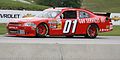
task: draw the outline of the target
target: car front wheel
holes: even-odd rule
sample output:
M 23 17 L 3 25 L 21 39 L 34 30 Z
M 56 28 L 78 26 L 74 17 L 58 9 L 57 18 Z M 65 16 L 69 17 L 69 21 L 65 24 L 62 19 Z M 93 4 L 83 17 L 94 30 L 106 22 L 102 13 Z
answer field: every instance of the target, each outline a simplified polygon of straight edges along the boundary
M 48 26 L 45 24 L 41 24 L 37 26 L 36 31 L 36 36 L 39 37 L 46 37 L 48 33 Z

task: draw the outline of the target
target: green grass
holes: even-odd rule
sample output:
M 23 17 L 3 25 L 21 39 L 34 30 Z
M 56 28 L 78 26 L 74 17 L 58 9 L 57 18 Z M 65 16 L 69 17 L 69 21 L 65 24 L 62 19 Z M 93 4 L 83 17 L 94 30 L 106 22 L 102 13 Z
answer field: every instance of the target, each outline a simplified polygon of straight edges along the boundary
M 112 31 L 110 32 L 99 33 L 100 36 L 120 36 L 120 26 L 114 26 Z
M 99 33 L 100 36 L 120 36 L 120 26 L 114 26 L 112 31 L 110 32 Z M 2 35 L 6 33 L 7 33 L 6 26 L 5 24 L 0 24 L 0 35 Z
M 6 33 L 7 33 L 6 26 L 6 24 L 0 24 L 0 35 L 2 35 Z
M 0 9 L 4 9 L 15 10 L 20 10 L 24 9 L 27 10 L 43 10 L 49 7 L 47 6 L 34 4 L 29 4 L 16 1 L 10 0 L 0 0 Z
M 84 7 L 90 10 L 97 12 L 113 12 L 111 13 L 116 12 L 120 12 L 120 0 L 83 0 L 83 6 L 81 7 Z

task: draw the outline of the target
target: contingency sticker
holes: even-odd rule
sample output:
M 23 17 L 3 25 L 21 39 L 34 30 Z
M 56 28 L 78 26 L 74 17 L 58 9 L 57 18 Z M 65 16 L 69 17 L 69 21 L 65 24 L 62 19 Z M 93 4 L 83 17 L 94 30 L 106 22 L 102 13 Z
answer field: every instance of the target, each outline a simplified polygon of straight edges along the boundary
M 48 22 L 50 24 L 50 28 L 55 29 L 62 29 L 62 22 L 59 20 L 52 20 Z

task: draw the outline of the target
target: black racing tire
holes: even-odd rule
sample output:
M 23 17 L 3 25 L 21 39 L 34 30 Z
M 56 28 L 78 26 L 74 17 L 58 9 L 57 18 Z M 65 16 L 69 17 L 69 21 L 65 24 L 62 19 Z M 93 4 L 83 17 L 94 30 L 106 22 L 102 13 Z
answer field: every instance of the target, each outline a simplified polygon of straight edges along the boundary
M 46 37 L 48 34 L 48 26 L 46 24 L 42 23 L 38 25 L 36 29 L 36 36 L 39 37 Z
M 87 31 L 85 37 L 88 38 L 96 38 L 96 37 L 98 34 L 98 29 L 97 25 L 93 24 L 92 24 L 88 26 Z
M 65 37 L 67 38 L 73 38 L 73 35 L 69 35 L 67 36 Z

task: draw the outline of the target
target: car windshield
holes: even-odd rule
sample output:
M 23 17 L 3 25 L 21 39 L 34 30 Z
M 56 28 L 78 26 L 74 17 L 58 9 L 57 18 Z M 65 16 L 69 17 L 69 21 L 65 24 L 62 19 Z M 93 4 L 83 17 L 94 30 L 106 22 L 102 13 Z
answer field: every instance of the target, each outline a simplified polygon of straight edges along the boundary
M 40 17 L 43 18 L 54 18 L 61 12 L 59 11 L 44 11 L 42 12 Z

